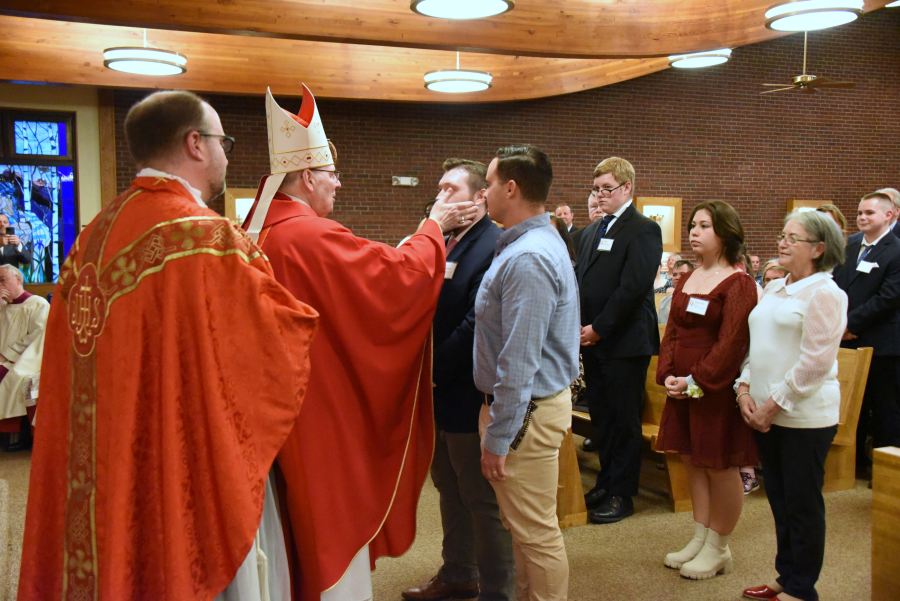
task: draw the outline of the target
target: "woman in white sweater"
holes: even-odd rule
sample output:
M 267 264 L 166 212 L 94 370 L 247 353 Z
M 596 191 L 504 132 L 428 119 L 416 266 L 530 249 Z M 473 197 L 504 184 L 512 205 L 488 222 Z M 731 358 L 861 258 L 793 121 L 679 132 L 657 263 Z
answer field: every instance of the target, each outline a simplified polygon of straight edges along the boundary
M 822 492 L 825 459 L 839 422 L 840 390 L 837 378 L 837 356 L 842 335 L 847 325 L 847 296 L 833 281 L 829 271 L 844 260 L 844 241 L 838 226 L 823 213 L 805 212 L 788 215 L 779 242 L 779 264 L 788 270 L 789 276 L 769 283 L 761 300 L 749 316 L 750 344 L 748 359 L 735 387 L 744 420 L 757 431 L 757 442 L 765 476 L 765 486 L 775 522 L 778 549 L 774 565 L 779 577 L 766 585 L 745 589 L 745 598 L 818 601 L 815 585 L 821 570 L 825 543 L 825 512 Z

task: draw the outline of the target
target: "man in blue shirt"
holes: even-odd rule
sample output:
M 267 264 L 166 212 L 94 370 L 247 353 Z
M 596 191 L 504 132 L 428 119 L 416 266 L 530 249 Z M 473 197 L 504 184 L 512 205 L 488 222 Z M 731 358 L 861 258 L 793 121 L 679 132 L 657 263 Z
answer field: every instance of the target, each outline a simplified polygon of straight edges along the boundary
M 570 383 L 577 377 L 580 326 L 578 292 L 568 252 L 544 208 L 552 181 L 552 170 L 548 157 L 534 146 L 501 147 L 487 171 L 487 201 L 490 217 L 507 228 L 498 240 L 495 258 L 482 280 L 476 299 L 474 370 L 476 387 L 487 396 L 481 410 L 482 472 L 495 489 L 503 523 L 512 533 L 519 598 L 567 600 L 568 566 L 563 539 L 556 515 L 559 449 L 571 423 Z

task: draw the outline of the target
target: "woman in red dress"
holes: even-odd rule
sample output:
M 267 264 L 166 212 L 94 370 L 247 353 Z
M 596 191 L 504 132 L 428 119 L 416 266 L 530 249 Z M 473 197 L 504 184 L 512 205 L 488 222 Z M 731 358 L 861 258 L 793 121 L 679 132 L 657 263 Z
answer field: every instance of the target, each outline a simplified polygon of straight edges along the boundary
M 749 347 L 748 316 L 757 303 L 757 285 L 736 266 L 743 260 L 743 229 L 735 210 L 723 201 L 712 201 L 695 206 L 690 219 L 690 241 L 693 251 L 702 258 L 702 265 L 675 287 L 669 319 L 658 360 L 657 382 L 667 388 L 668 397 L 661 421 L 656 450 L 680 454 L 688 474 L 695 524 L 695 536 L 683 549 L 665 556 L 665 566 L 680 570 L 684 578 L 707 579 L 732 570 L 732 561 L 728 540 L 740 516 L 743 500 L 743 487 L 739 471 L 740 466 L 757 464 L 758 456 L 753 433 L 741 417 L 732 386 Z

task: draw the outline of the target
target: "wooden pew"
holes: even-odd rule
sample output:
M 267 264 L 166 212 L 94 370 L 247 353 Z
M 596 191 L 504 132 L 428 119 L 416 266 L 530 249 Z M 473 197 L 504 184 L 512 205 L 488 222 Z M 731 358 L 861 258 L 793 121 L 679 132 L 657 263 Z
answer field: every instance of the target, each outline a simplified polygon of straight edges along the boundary
M 893 601 L 897 599 L 900 588 L 900 572 L 897 568 L 900 551 L 900 449 L 893 447 L 884 447 L 874 451 L 872 507 L 872 601 Z
M 838 355 L 839 370 L 838 377 L 841 387 L 841 402 L 839 428 L 826 459 L 826 471 L 823 492 L 831 492 L 849 489 L 855 487 L 855 450 L 856 430 L 872 353 L 872 348 L 840 349 Z M 656 384 L 657 356 L 652 356 L 645 383 L 644 407 L 642 417 L 642 436 L 654 449 L 666 396 L 665 388 Z M 670 498 L 674 512 L 691 511 L 692 506 L 685 467 L 677 454 L 665 453 Z M 574 410 L 572 431 L 587 438 L 593 436 L 589 414 Z M 660 336 L 664 334 L 665 326 L 660 324 Z

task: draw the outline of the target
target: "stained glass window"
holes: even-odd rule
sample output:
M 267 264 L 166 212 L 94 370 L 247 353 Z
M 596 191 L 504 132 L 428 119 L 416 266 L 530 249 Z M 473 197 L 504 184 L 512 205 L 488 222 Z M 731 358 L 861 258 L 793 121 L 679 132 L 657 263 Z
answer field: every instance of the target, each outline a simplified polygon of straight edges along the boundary
M 67 150 L 66 123 L 43 122 L 33 121 L 16 121 L 14 122 L 15 136 L 15 154 L 54 156 L 67 156 Z
M 14 262 L 23 272 L 28 283 L 57 281 L 61 264 L 78 234 L 76 202 L 75 161 L 70 152 L 72 141 L 71 122 L 62 114 L 60 119 L 42 119 L 43 113 L 25 114 L 11 112 L 3 122 L 12 136 L 8 137 L 9 145 L 0 157 L 0 212 L 7 216 L 19 243 L 15 246 L 6 245 L 2 252 L 4 256 L 12 254 L 18 257 Z

